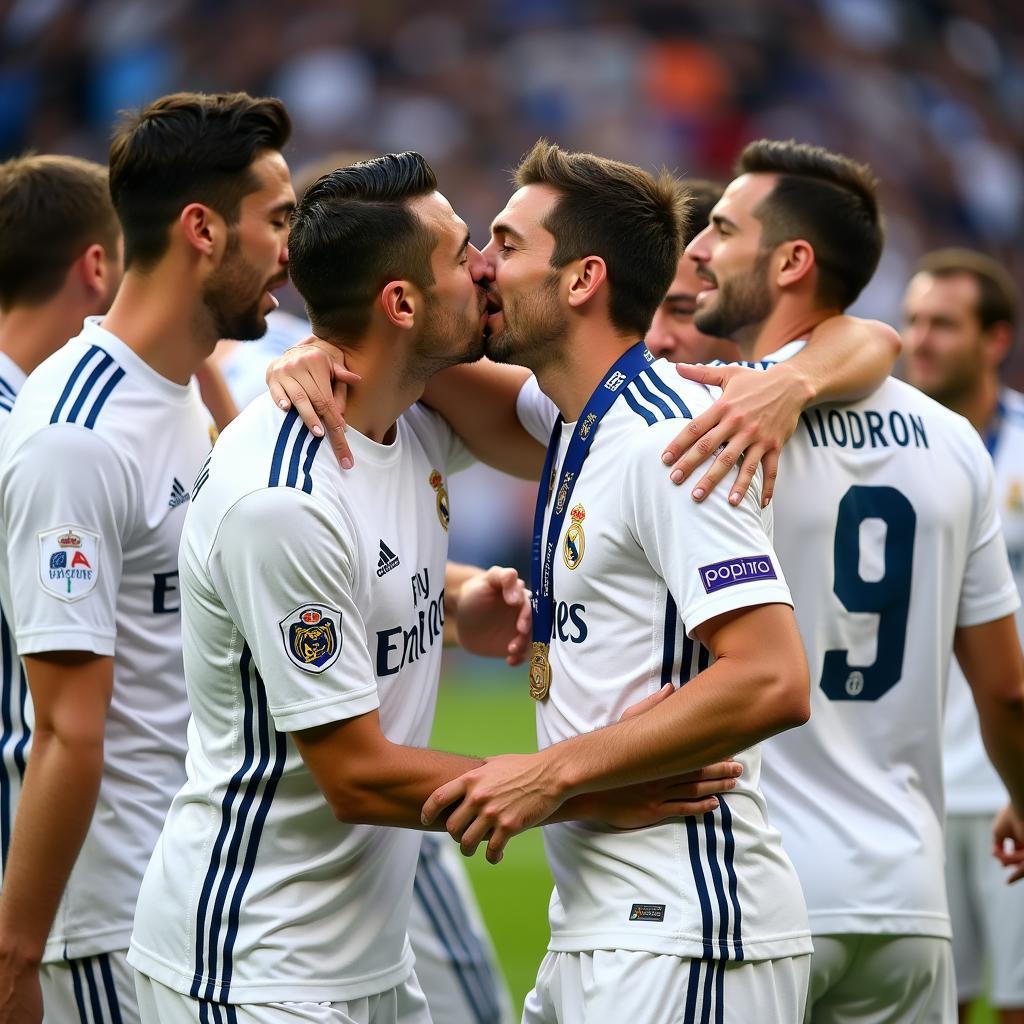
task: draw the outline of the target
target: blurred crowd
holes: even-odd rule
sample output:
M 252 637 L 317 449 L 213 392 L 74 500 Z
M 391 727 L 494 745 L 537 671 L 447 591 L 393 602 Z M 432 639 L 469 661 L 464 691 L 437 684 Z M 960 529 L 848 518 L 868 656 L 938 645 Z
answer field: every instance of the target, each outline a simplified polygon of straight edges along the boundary
M 294 168 L 339 148 L 366 152 L 417 148 L 435 165 L 442 186 L 480 240 L 509 190 L 509 169 L 538 136 L 649 167 L 663 164 L 685 174 L 728 179 L 735 155 L 746 140 L 764 135 L 819 143 L 871 163 L 880 179 L 889 240 L 878 274 L 852 311 L 899 323 L 903 289 L 921 252 L 943 245 L 966 245 L 992 253 L 1024 282 L 1024 7 L 1013 0 L 642 0 L 627 5 L 599 0 L 435 0 L 430 5 L 394 0 L 364 4 L 297 0 L 0 0 L 0 156 L 35 150 L 75 153 L 102 160 L 116 112 L 178 88 L 269 93 L 284 98 L 297 128 L 289 157 Z M 523 509 L 502 499 L 474 516 L 477 531 L 495 536 Z M 1019 348 L 1010 370 L 1019 383 L 1024 364 Z

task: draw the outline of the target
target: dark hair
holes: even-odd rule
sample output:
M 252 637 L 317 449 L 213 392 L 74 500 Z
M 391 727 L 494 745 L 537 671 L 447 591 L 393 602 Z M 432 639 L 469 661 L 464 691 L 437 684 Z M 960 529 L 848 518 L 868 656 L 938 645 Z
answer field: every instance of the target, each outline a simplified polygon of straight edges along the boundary
M 61 288 L 70 265 L 92 244 L 100 244 L 112 255 L 116 249 L 120 229 L 110 200 L 106 168 L 92 162 L 68 156 L 28 155 L 0 163 L 0 309 L 6 310 L 15 305 L 38 305 L 50 299 Z
M 725 187 L 722 183 L 707 179 L 698 179 L 686 178 L 685 184 L 690 200 L 688 208 L 688 223 L 683 236 L 683 247 L 687 246 L 709 223 L 711 211 L 721 198 Z
M 788 141 L 761 140 L 750 143 L 741 153 L 735 173 L 770 174 L 779 176 L 771 193 L 762 200 L 755 212 L 763 227 L 762 248 L 770 249 L 788 240 L 804 239 L 813 247 L 818 274 L 818 300 L 843 310 L 853 302 L 873 275 L 881 255 L 884 233 L 876 196 L 877 181 L 869 167 L 819 147 Z
M 541 138 L 516 169 L 515 182 L 520 187 L 536 184 L 549 185 L 561 194 L 543 225 L 556 239 L 550 265 L 558 269 L 573 260 L 592 255 L 601 257 L 606 264 L 609 284 L 609 316 L 616 329 L 643 336 L 675 275 L 686 223 L 687 194 L 682 184 L 664 169 L 658 178 L 639 168 L 586 153 L 569 153 Z
M 420 153 L 408 152 L 387 155 L 339 168 L 321 177 L 305 191 L 293 214 L 289 243 L 289 267 L 293 282 L 304 299 L 312 325 L 319 335 L 356 340 L 366 331 L 377 291 L 390 280 L 405 279 L 425 290 L 434 284 L 430 258 L 438 240 L 434 233 L 409 207 L 410 201 L 436 191 L 435 174 Z
M 273 98 L 254 98 L 244 93 L 219 94 L 177 93 L 160 98 L 141 111 L 125 114 L 113 138 L 109 158 L 111 195 L 125 236 L 125 267 L 150 268 L 164 255 L 169 244 L 169 228 L 185 205 L 194 202 L 204 203 L 221 215 L 230 226 L 238 221 L 240 200 L 259 186 L 249 166 L 264 151 L 282 151 L 291 133 L 291 122 L 282 102 Z
M 937 278 L 964 275 L 970 276 L 977 283 L 978 295 L 975 312 L 984 331 L 1001 322 L 1015 326 L 1017 317 L 1018 293 L 1012 278 L 996 261 L 984 254 L 971 250 L 955 248 L 948 248 L 927 253 L 918 264 L 916 273 L 926 273 Z

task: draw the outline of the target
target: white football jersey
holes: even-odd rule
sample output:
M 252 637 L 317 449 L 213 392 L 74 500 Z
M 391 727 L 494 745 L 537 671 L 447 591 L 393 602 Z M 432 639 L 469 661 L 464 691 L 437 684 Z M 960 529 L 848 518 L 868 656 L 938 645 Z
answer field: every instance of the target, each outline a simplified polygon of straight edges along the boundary
M 69 880 L 44 955 L 47 962 L 126 948 L 139 884 L 172 796 L 183 780 L 187 708 L 182 673 L 177 551 L 191 480 L 210 447 L 205 415 L 193 389 L 163 378 L 126 345 L 89 318 L 81 333 L 38 367 L 24 383 L 0 443 L 0 526 L 5 542 L 0 561 L 0 596 L 20 656 L 70 650 L 114 656 L 114 682 L 104 741 L 104 771 L 93 821 Z
M 954 659 L 951 666 L 944 729 L 944 772 L 947 814 L 997 813 L 1008 801 L 1006 789 L 991 763 L 982 742 L 976 705 L 963 673 Z M 1024 596 L 1024 395 L 1004 388 L 1000 394 L 999 409 L 986 441 L 994 463 L 996 502 L 1018 591 Z M 1024 610 L 1017 610 L 1018 633 L 1024 638 Z
M 697 625 L 731 610 L 769 603 L 792 603 L 759 510 L 759 480 L 740 507 L 732 508 L 719 490 L 700 505 L 670 480 L 660 454 L 689 418 L 711 405 L 708 389 L 679 378 L 672 364 L 658 360 L 625 389 L 602 421 L 573 491 L 554 560 L 553 587 L 555 609 L 551 647 L 552 680 L 549 698 L 537 706 L 538 743 L 542 747 L 616 722 L 625 709 L 670 682 L 680 687 L 710 664 L 711 654 L 690 636 Z M 610 948 L 726 960 L 758 960 L 810 953 L 811 945 L 800 885 L 774 828 L 768 823 L 759 787 L 760 751 L 755 747 L 737 754 L 745 773 L 714 813 L 638 830 L 622 831 L 574 821 L 544 827 L 544 842 L 556 884 L 549 910 L 552 951 L 572 952 Z M 519 418 L 537 439 L 547 442 L 558 411 L 530 378 L 519 395 Z M 587 421 L 563 425 L 555 480 L 572 434 Z
M 187 781 L 175 798 L 143 884 L 130 954 L 132 966 L 179 992 L 215 1002 L 344 1001 L 378 993 L 400 983 L 412 968 L 405 932 L 421 835 L 418 831 L 338 822 L 288 733 L 355 717 L 379 708 L 383 731 L 393 743 L 425 747 L 429 740 L 442 652 L 449 507 L 446 478 L 470 459 L 443 419 L 418 405 L 398 421 L 396 441 L 380 446 L 349 430 L 356 468 L 342 473 L 330 448 L 266 396 L 253 402 L 222 434 L 193 488 L 180 554 L 185 671 L 192 712 L 188 737 Z
M 810 408 L 783 453 L 774 499 L 776 547 L 792 589 L 811 674 L 812 713 L 809 723 L 765 743 L 763 780 L 770 811 L 801 877 L 815 934 L 913 934 L 950 936 L 943 867 L 942 716 L 955 627 L 984 623 L 1014 611 L 1018 602 L 995 509 L 991 465 L 979 436 L 966 421 L 899 380 L 890 378 L 862 402 Z M 797 342 L 764 361 L 768 364 L 800 350 Z
M 32 716 L 26 681 L 16 650 L 6 611 L 0 603 L 0 722 L 2 726 L 0 737 L 0 880 L 6 865 L 16 807 L 24 775 L 31 734 Z M 0 437 L 6 428 L 17 394 L 24 382 L 26 374 L 5 354 L 0 351 Z M 0 535 L 0 552 L 3 548 L 2 533 Z

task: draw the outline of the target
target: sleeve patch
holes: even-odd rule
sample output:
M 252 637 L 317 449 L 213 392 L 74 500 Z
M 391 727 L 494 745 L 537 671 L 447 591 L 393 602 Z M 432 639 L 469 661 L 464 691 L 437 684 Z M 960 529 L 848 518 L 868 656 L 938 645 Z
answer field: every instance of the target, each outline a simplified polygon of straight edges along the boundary
M 341 622 L 342 616 L 340 610 L 319 604 L 308 604 L 296 608 L 279 622 L 282 639 L 286 653 L 291 662 L 305 671 L 318 674 L 330 667 L 338 658 L 342 645 Z
M 82 599 L 94 590 L 98 579 L 100 538 L 98 533 L 75 526 L 63 526 L 38 533 L 39 551 L 39 579 L 44 590 L 60 600 L 69 603 Z
M 698 571 L 706 594 L 711 594 L 724 588 L 742 583 L 760 580 L 777 579 L 777 575 L 769 555 L 756 555 L 734 559 L 730 559 L 700 567 Z

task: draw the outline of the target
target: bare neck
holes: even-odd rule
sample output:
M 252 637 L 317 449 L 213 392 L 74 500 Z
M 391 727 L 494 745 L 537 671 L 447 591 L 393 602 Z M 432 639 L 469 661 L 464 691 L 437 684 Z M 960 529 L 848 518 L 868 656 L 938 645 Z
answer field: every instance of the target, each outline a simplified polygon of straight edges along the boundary
M 28 376 L 38 365 L 81 331 L 83 320 L 90 310 L 77 304 L 61 301 L 52 301 L 36 307 L 15 307 L 0 317 L 0 350 L 6 355 Z
M 163 274 L 158 271 L 147 275 L 132 271 L 127 272 L 113 303 L 101 325 L 120 339 L 157 373 L 178 384 L 187 384 L 203 362 L 213 351 L 219 339 L 217 329 L 196 288 L 189 282 L 172 274 Z
M 998 405 L 1000 388 L 998 374 L 994 372 L 985 372 L 980 376 L 977 386 L 971 391 L 949 402 L 949 408 L 968 419 L 979 433 L 984 434 L 994 417 Z
M 838 309 L 822 308 L 801 303 L 787 302 L 784 297 L 775 307 L 766 319 L 736 334 L 732 340 L 736 341 L 744 358 L 751 359 L 762 358 L 791 342 L 808 336 L 818 324 L 838 313 Z

